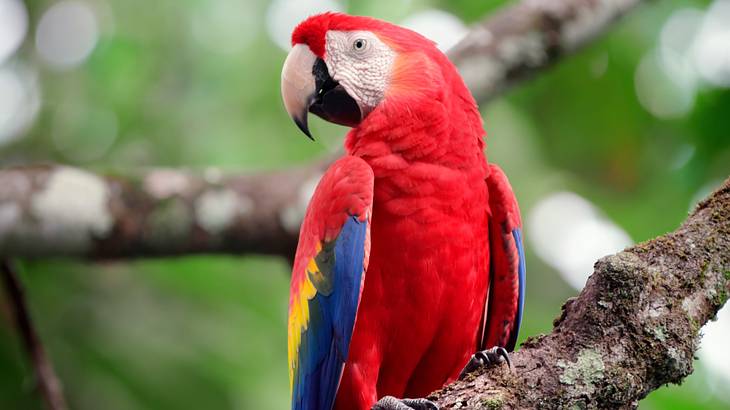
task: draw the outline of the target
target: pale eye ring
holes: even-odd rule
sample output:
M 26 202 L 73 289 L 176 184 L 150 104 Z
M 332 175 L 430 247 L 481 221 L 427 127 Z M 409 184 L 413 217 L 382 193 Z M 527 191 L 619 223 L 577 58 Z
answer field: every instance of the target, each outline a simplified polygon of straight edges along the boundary
M 364 51 L 367 47 L 367 40 L 361 38 L 357 38 L 353 43 L 353 49 L 358 52 L 360 52 Z

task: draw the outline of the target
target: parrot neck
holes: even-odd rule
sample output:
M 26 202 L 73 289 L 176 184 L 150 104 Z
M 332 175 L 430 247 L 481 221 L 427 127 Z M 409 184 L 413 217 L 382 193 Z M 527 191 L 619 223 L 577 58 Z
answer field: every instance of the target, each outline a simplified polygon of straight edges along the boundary
M 486 186 L 484 182 L 489 173 L 484 153 L 483 131 L 479 114 L 475 106 L 468 104 L 469 100 L 459 99 L 451 104 L 444 101 L 431 100 L 428 104 L 413 105 L 396 111 L 397 105 L 393 104 L 374 111 L 356 128 L 349 133 L 345 144 L 349 154 L 363 159 L 369 164 L 375 177 L 373 214 L 382 221 L 407 218 L 412 222 L 427 224 L 434 221 L 434 215 L 444 216 L 454 211 L 455 204 L 463 208 L 460 212 L 470 215 L 483 209 L 484 200 L 472 200 L 485 196 Z
M 393 162 L 390 166 L 396 166 L 395 162 L 405 165 L 416 163 L 426 163 L 443 166 L 454 169 L 462 169 L 477 166 L 486 169 L 486 162 L 484 154 L 484 134 L 481 118 L 473 99 L 464 86 L 467 96 L 460 95 L 442 96 L 438 99 L 411 101 L 388 101 L 369 114 L 367 118 L 357 127 L 350 131 L 345 142 L 345 148 L 350 155 L 361 157 L 373 166 L 377 177 L 378 171 L 378 163 Z
M 486 172 L 482 120 L 475 101 L 453 64 L 441 53 L 434 49 L 430 54 L 418 53 L 399 58 L 399 69 L 392 79 L 384 100 L 355 128 L 350 131 L 345 142 L 345 147 L 350 155 L 361 157 L 370 163 L 377 175 L 376 163 L 384 158 L 407 164 L 426 163 L 457 169 L 480 167 Z
M 460 207 L 461 215 L 480 214 L 486 201 L 486 186 L 484 182 L 489 173 L 484 152 L 484 132 L 481 118 L 475 102 L 455 68 L 448 61 L 444 61 L 445 70 L 431 82 L 407 88 L 403 94 L 391 93 L 355 128 L 350 131 L 345 142 L 347 152 L 366 161 L 372 169 L 375 177 L 373 215 L 378 214 L 383 221 L 406 218 L 424 224 L 432 223 L 434 215 L 453 214 L 455 207 Z

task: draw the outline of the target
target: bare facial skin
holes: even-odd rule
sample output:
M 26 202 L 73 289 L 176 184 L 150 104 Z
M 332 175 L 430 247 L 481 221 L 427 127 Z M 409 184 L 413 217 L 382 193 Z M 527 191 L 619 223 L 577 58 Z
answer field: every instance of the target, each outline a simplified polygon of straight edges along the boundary
M 325 62 L 329 72 L 333 79 L 342 85 L 350 96 L 354 98 L 360 107 L 362 112 L 366 114 L 372 110 L 383 99 L 388 86 L 396 54 L 390 47 L 369 31 L 328 31 L 326 37 L 326 47 Z

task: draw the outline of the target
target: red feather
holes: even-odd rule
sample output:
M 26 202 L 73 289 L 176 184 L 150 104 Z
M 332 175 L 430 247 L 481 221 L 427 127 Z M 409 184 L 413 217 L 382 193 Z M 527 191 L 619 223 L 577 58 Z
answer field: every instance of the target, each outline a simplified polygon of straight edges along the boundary
M 369 409 L 381 396 L 422 397 L 457 377 L 471 355 L 479 348 L 482 340 L 484 307 L 487 303 L 490 273 L 490 206 L 500 206 L 502 198 L 489 198 L 493 192 L 484 150 L 482 121 L 475 102 L 453 64 L 427 39 L 409 30 L 371 18 L 328 13 L 309 18 L 295 29 L 292 42 L 307 44 L 318 57 L 324 57 L 326 31 L 331 30 L 370 30 L 391 46 L 398 54 L 385 99 L 347 137 L 345 144 L 348 154 L 361 158 L 371 167 L 375 178 L 372 215 L 370 260 L 348 357 L 335 404 L 336 409 Z M 513 294 L 496 296 L 512 303 Z M 507 315 L 498 320 L 509 320 Z
M 402 48 L 416 51 L 399 53 L 397 72 L 392 80 L 387 98 L 347 137 L 346 146 L 351 155 L 360 156 L 372 166 L 375 176 L 375 189 L 371 235 L 371 258 L 349 356 L 335 409 L 367 409 L 382 395 L 401 397 L 423 397 L 457 376 L 477 347 L 478 333 L 486 300 L 489 274 L 488 209 L 487 166 L 483 151 L 483 132 L 476 104 L 453 65 L 427 40 L 406 34 L 388 33 L 394 38 L 408 38 Z
M 292 36 L 292 45 L 301 44 L 307 44 L 314 54 L 321 58 L 325 56 L 326 33 L 330 30 L 341 31 L 366 30 L 373 32 L 394 47 L 398 51 L 413 51 L 425 43 L 432 46 L 434 43 L 417 33 L 387 22 L 369 17 L 361 16 L 355 16 L 339 13 L 328 12 L 310 17 L 298 25 L 294 30 Z

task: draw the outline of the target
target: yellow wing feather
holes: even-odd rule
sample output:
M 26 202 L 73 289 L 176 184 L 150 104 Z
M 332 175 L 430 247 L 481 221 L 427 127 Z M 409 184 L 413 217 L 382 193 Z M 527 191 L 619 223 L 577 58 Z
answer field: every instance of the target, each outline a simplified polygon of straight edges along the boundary
M 301 342 L 301 336 L 308 327 L 309 319 L 309 301 L 315 297 L 317 291 L 310 279 L 310 274 L 304 274 L 299 288 L 299 293 L 294 299 L 290 306 L 288 321 L 289 336 L 288 341 L 289 375 L 290 387 L 290 394 L 293 389 L 294 376 L 298 361 L 299 349 Z M 307 271 L 315 274 L 319 273 L 319 268 L 312 256 L 307 265 Z M 320 252 L 322 248 L 321 243 L 317 243 L 315 255 Z

